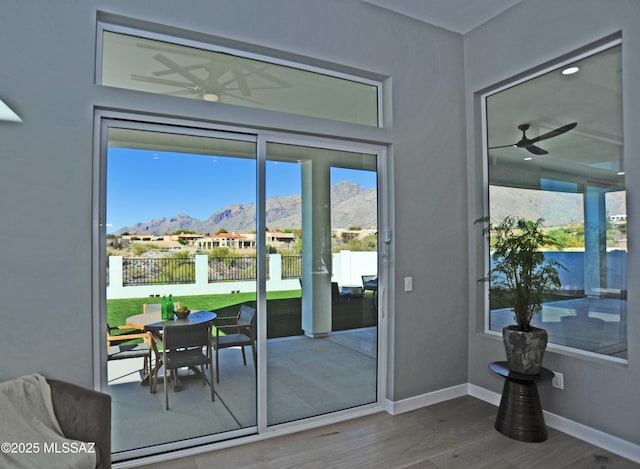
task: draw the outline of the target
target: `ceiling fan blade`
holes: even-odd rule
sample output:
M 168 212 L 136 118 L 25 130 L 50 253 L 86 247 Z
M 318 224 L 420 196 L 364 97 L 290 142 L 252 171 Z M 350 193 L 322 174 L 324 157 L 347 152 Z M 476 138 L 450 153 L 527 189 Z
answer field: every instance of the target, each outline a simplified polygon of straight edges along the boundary
M 156 54 L 153 58 L 160 63 L 177 74 L 190 81 L 193 85 L 203 87 L 204 83 L 199 77 L 193 74 L 188 70 L 184 67 L 175 62 L 162 54 Z
M 141 75 L 136 74 L 132 74 L 130 79 L 137 81 L 141 81 L 149 83 L 169 86 L 178 87 L 184 88 L 193 87 L 192 83 L 181 82 L 176 80 L 172 80 L 153 77 L 149 77 Z
M 523 147 L 527 150 L 532 153 L 536 155 L 544 155 L 548 154 L 548 151 L 534 145 L 530 145 L 525 147 Z
M 494 149 L 506 148 L 511 147 L 515 147 L 518 145 L 514 144 L 508 144 L 510 145 L 505 145 L 490 147 L 488 148 L 489 150 Z
M 255 65 L 245 64 L 244 66 L 246 70 L 246 76 L 254 74 L 260 76 L 265 79 L 270 81 L 281 87 L 286 88 L 293 86 L 288 82 L 275 76 L 272 74 L 267 72 L 269 65 L 264 65 L 260 67 Z
M 200 64 L 196 64 L 185 66 L 181 66 L 181 68 L 187 71 L 195 70 L 200 69 L 204 69 L 206 68 L 208 64 L 204 63 L 198 63 Z M 157 72 L 152 72 L 153 75 L 159 77 L 176 73 L 175 70 L 171 69 L 165 69 L 167 70 L 155 71 Z
M 224 93 L 221 93 L 221 100 L 222 102 L 224 96 L 228 96 L 238 100 L 248 102 L 262 106 L 265 104 L 259 101 L 244 97 L 240 95 L 235 94 L 226 92 L 222 92 Z
M 251 96 L 251 91 L 247 82 L 246 77 L 243 72 L 239 67 L 231 67 L 232 74 L 243 96 Z
M 577 121 L 563 126 L 551 131 L 534 138 L 530 139 L 530 143 L 534 143 L 543 140 L 557 136 L 571 130 L 577 126 Z

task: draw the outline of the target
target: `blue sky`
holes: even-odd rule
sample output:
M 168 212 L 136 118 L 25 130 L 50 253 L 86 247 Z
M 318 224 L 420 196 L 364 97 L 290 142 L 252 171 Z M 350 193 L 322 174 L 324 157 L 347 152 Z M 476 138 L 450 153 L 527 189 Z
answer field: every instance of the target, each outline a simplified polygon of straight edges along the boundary
M 107 166 L 107 232 L 115 231 L 124 226 L 130 226 L 136 223 L 183 213 L 197 219 L 204 220 L 221 208 L 237 203 L 255 203 L 256 164 L 254 159 L 205 155 L 199 155 L 118 148 L 109 148 Z M 301 194 L 299 165 L 294 163 L 267 162 L 267 197 Z M 365 190 L 376 186 L 375 172 L 333 168 L 331 174 L 331 184 L 343 181 L 358 183 Z

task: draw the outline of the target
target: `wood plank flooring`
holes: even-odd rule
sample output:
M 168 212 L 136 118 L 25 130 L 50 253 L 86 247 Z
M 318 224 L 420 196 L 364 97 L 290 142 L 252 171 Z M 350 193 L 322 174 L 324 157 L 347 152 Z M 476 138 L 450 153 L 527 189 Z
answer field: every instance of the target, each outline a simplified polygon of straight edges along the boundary
M 320 468 L 345 469 L 352 468 L 383 469 L 476 468 L 485 469 L 542 468 L 546 469 L 563 468 L 623 469 L 640 468 L 638 464 L 555 430 L 549 429 L 549 439 L 542 443 L 523 443 L 505 437 L 493 429 L 497 408 L 485 402 L 466 396 L 395 416 L 381 413 L 277 438 L 142 467 L 149 469 L 202 469 L 211 468 L 234 469 L 311 469 Z

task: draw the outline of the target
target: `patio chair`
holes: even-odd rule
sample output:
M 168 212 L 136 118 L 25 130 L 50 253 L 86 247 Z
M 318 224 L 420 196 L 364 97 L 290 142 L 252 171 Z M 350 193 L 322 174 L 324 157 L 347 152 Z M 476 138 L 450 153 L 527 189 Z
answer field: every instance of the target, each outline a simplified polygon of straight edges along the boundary
M 378 295 L 378 275 L 362 275 L 363 291 L 369 290 L 373 291 L 372 304 L 373 308 L 377 311 Z
M 207 382 L 205 376 L 205 364 L 209 370 L 209 382 L 211 393 L 211 401 L 215 400 L 213 377 L 213 366 L 211 352 L 211 340 L 212 336 L 211 323 L 176 326 L 164 326 L 162 330 L 162 363 L 164 371 L 164 385 L 165 409 L 169 411 L 168 390 L 168 373 L 177 374 L 179 368 L 187 367 L 195 369 L 199 364 L 203 385 Z M 152 388 L 154 391 L 158 378 L 157 367 L 152 378 Z
M 255 328 L 255 323 L 256 309 L 242 304 L 236 317 L 222 318 L 218 318 L 214 323 L 216 330 L 213 345 L 216 357 L 216 379 L 219 384 L 220 371 L 219 362 L 219 350 L 224 348 L 235 347 L 240 347 L 242 352 L 243 364 L 247 365 L 246 357 L 244 347 L 251 346 L 254 365 L 256 367 Z M 220 324 L 221 321 L 229 321 L 231 324 Z
M 378 285 L 377 279 L 377 275 L 362 275 L 363 290 L 367 291 L 365 290 L 377 291 Z
M 152 337 L 149 332 L 141 332 L 136 329 L 127 329 L 122 326 L 116 327 L 112 327 L 107 322 L 107 361 L 137 358 L 144 358 L 143 371 L 146 376 L 149 372 Z M 137 339 L 142 339 L 142 343 L 126 343 Z
M 332 303 L 338 304 L 345 300 L 350 303 L 350 298 L 351 296 L 349 292 L 344 292 L 340 291 L 339 287 L 337 282 L 331 282 Z

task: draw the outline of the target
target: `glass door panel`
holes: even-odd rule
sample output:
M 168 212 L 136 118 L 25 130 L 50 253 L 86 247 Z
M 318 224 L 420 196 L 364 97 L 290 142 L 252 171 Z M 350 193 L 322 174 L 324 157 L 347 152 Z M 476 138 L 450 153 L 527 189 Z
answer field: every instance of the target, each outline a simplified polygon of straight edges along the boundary
M 266 213 L 268 265 L 267 286 L 267 425 L 274 425 L 374 403 L 378 400 L 377 377 L 377 350 L 378 328 L 377 299 L 378 254 L 377 155 L 268 142 L 266 168 Z
M 103 316 L 114 333 L 141 333 L 127 326 L 129 316 L 151 313 L 170 294 L 176 304 L 191 310 L 213 311 L 231 323 L 242 305 L 256 309 L 256 138 L 203 132 L 197 135 L 180 134 L 175 128 L 122 128 L 115 124 L 107 129 L 105 201 L 103 209 L 106 222 L 106 310 Z M 246 366 L 240 348 L 220 348 L 218 364 L 219 382 L 214 382 L 215 399 L 212 403 L 209 386 L 187 368 L 179 370 L 180 389 L 173 380 L 168 386 L 170 411 L 164 408 L 164 381 L 159 378 L 155 394 L 151 393 L 144 371 L 144 357 L 128 358 L 121 355 L 145 346 L 140 339 L 108 347 L 105 389 L 112 397 L 114 461 L 154 451 L 145 448 L 169 444 L 174 449 L 256 431 L 256 374 L 250 346 L 246 351 Z M 151 366 L 157 363 L 152 353 Z

